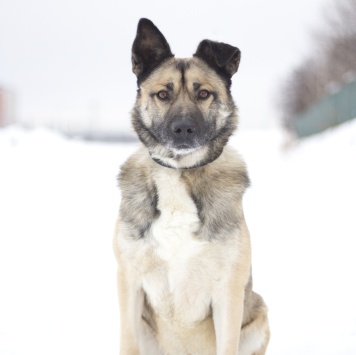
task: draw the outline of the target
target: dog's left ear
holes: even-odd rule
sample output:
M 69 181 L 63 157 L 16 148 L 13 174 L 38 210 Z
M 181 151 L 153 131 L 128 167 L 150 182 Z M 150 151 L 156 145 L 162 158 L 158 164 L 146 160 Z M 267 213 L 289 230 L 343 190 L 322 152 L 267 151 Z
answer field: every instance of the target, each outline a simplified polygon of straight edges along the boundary
M 203 40 L 199 45 L 195 54 L 193 55 L 203 60 L 219 72 L 224 74 L 231 78 L 237 71 L 240 62 L 241 54 L 239 49 L 228 44 L 207 40 Z
M 168 42 L 152 21 L 142 18 L 138 24 L 136 37 L 133 43 L 132 50 L 132 69 L 139 81 L 146 75 L 149 73 L 166 59 L 173 56 Z

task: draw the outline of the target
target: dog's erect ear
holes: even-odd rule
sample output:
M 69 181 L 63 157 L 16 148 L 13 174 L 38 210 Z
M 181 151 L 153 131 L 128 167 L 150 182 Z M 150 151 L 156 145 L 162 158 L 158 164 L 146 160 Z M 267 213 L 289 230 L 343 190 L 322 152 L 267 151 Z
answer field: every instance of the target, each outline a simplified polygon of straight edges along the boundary
M 173 56 L 168 43 L 165 38 L 155 25 L 149 19 L 141 18 L 138 24 L 137 33 L 132 48 L 132 70 L 139 79 L 146 75 L 166 59 Z
M 193 55 L 203 60 L 217 71 L 226 75 L 230 78 L 236 73 L 240 62 L 241 54 L 239 49 L 228 44 L 207 40 L 203 40 L 199 45 L 195 54 Z

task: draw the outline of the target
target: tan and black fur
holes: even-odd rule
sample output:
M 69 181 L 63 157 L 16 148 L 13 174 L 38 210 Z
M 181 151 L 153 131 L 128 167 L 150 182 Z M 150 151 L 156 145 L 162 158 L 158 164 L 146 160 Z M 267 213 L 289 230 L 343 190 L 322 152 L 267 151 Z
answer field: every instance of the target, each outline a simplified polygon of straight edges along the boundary
M 264 355 L 269 339 L 269 331 L 266 307 L 261 297 L 252 291 L 250 240 L 242 209 L 242 197 L 250 182 L 245 165 L 240 156 L 226 144 L 237 125 L 237 110 L 230 93 L 231 77 L 237 71 L 241 53 L 236 47 L 207 40 L 202 41 L 193 57 L 188 59 L 175 59 L 165 38 L 152 22 L 141 18 L 132 50 L 133 71 L 138 78 L 138 90 L 136 103 L 132 113 L 133 126 L 143 144 L 123 165 L 119 177 L 122 199 L 115 232 L 114 247 L 118 263 L 118 284 L 121 322 L 120 355 L 147 355 Z

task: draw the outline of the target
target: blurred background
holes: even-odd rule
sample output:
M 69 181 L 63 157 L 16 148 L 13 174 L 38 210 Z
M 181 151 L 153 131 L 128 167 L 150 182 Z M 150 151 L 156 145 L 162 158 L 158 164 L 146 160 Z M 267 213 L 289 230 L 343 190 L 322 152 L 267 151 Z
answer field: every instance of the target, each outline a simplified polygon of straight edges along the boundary
M 355 8 L 354 1 L 315 0 L 298 2 L 277 0 L 265 1 L 181 1 L 176 3 L 153 0 L 128 2 L 111 0 L 96 1 L 90 0 L 32 1 L 18 0 L 10 1 L 2 0 L 0 15 L 0 51 L 1 125 L 16 123 L 29 127 L 42 126 L 49 127 L 69 135 L 123 136 L 132 133 L 128 114 L 133 104 L 136 82 L 131 70 L 130 53 L 138 19 L 142 17 L 149 17 L 164 34 L 177 57 L 191 56 L 202 39 L 207 38 L 233 44 L 242 50 L 241 65 L 233 83 L 233 93 L 241 112 L 241 128 L 267 128 L 281 125 L 293 131 L 295 120 L 313 104 L 324 97 L 334 93 L 347 83 L 354 81 L 355 63 Z
M 356 286 L 355 282 L 356 258 L 356 0 L 313 0 L 303 1 L 281 0 L 160 1 L 78 0 L 0 0 L 0 355 L 119 354 L 119 316 L 115 282 L 116 264 L 111 247 L 114 223 L 121 201 L 116 179 L 120 166 L 138 146 L 130 122 L 130 112 L 136 97 L 136 78 L 131 70 L 131 47 L 140 17 L 150 18 L 163 33 L 177 57 L 191 57 L 201 40 L 207 38 L 240 47 L 242 58 L 238 73 L 233 78 L 232 93 L 240 113 L 240 129 L 229 142 L 241 152 L 247 163 L 252 183 L 244 199 L 244 209 L 252 240 L 254 280 L 255 290 L 262 294 L 269 308 L 272 336 L 267 355 L 351 355 L 356 353 Z

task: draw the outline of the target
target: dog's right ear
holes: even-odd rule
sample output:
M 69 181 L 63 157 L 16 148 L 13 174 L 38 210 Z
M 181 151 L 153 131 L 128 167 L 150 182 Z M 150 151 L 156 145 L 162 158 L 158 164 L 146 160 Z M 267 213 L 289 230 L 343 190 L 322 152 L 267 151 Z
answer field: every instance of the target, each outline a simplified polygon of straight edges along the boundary
M 132 50 L 132 69 L 139 82 L 161 63 L 166 59 L 173 56 L 168 43 L 165 38 L 152 21 L 144 18 L 139 20 L 136 37 L 133 43 Z

